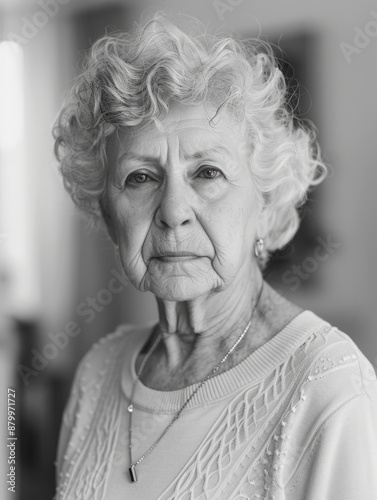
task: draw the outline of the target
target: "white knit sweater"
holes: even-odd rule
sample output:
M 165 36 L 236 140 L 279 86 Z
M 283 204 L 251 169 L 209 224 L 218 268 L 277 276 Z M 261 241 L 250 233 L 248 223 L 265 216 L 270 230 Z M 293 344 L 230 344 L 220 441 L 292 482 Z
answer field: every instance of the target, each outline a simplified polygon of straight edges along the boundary
M 296 500 L 377 500 L 377 382 L 373 367 L 349 337 L 310 311 L 304 311 L 275 336 L 233 368 L 210 379 L 198 392 L 156 447 L 137 467 L 138 482 L 132 483 L 129 476 L 128 405 L 135 373 L 134 363 L 153 326 L 123 325 L 95 345 L 80 363 L 63 419 L 60 437 L 57 463 L 58 485 L 56 500 L 141 500 L 148 499 L 205 500 L 255 499 Z M 132 453 L 134 462 L 153 444 L 197 385 L 174 391 L 156 391 L 138 381 L 134 398 Z

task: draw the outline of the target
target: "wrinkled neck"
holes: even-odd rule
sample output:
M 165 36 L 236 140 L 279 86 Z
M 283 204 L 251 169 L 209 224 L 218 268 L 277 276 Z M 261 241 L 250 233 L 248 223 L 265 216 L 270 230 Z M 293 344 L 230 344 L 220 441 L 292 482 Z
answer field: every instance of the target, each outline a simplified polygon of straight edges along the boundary
M 190 360 L 190 365 L 194 366 L 193 360 L 197 357 L 203 363 L 210 362 L 211 358 L 218 359 L 219 355 L 225 355 L 240 335 L 250 320 L 262 286 L 263 278 L 259 267 L 251 263 L 247 271 L 240 272 L 237 277 L 226 289 L 219 292 L 214 291 L 190 301 L 178 302 L 164 300 L 157 298 L 159 317 L 159 330 L 162 336 L 162 343 L 167 366 L 171 369 L 184 364 Z

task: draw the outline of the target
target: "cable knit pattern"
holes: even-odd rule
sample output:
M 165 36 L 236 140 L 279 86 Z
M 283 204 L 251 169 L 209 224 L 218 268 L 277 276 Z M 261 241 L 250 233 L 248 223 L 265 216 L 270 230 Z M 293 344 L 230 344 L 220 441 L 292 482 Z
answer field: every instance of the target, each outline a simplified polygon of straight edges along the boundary
M 59 486 L 57 498 L 72 499 L 86 498 L 94 500 L 105 498 L 106 480 L 110 472 L 109 468 L 119 428 L 120 404 L 121 400 L 120 391 L 113 390 L 119 383 L 120 371 L 122 358 L 118 349 L 119 344 L 123 341 L 122 332 L 118 331 L 101 340 L 85 357 L 82 362 L 74 383 L 70 401 L 64 416 L 64 421 L 71 429 L 71 439 L 63 457 L 63 465 L 59 474 Z M 106 343 L 107 358 L 103 356 L 105 350 L 98 348 Z M 79 479 L 74 482 L 72 478 Z
M 304 311 L 272 339 L 235 367 L 213 378 L 200 390 L 152 453 L 139 465 L 141 477 L 137 483 L 131 483 L 128 474 L 128 417 L 126 409 L 135 375 L 134 362 L 152 327 L 123 326 L 94 346 L 81 362 L 76 374 L 70 398 L 64 415 L 59 444 L 57 468 L 58 478 L 57 500 L 116 500 L 120 499 L 199 500 L 261 499 L 272 500 L 364 500 L 377 498 L 377 480 L 373 470 L 377 470 L 377 382 L 373 367 L 349 337 L 310 311 Z M 155 391 L 140 383 L 134 397 L 135 425 L 140 422 L 138 443 L 134 443 L 138 457 L 153 443 L 196 385 L 177 391 Z M 351 446 L 353 437 L 344 431 L 335 442 L 333 427 L 339 429 L 348 425 L 355 431 L 363 456 L 354 456 L 356 446 Z M 322 457 L 335 457 L 325 468 L 321 469 Z M 338 477 L 343 470 L 347 470 L 347 477 Z M 341 447 L 350 452 L 340 454 Z

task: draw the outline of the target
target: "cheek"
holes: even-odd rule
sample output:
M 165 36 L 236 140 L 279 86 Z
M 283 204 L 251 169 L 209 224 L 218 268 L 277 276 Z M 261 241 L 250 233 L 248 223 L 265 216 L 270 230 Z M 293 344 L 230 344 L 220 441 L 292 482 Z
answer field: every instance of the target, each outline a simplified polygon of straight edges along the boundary
M 220 267 L 226 273 L 233 275 L 237 270 L 244 260 L 249 258 L 251 254 L 256 232 L 256 209 L 250 196 L 250 192 L 244 193 L 239 191 L 236 196 L 232 196 L 227 199 L 213 205 L 208 211 L 204 212 L 202 220 L 204 228 L 212 242 L 216 257 L 214 261 L 214 266 L 220 273 Z
M 208 225 L 216 228 L 216 232 L 221 239 L 226 240 L 231 244 L 233 239 L 239 241 L 252 234 L 256 223 L 255 209 L 251 200 L 244 193 L 240 193 L 236 196 L 232 196 L 227 199 L 213 205 L 210 210 L 207 217 Z
M 148 208 L 146 204 L 138 204 L 137 206 L 128 200 L 124 199 L 121 199 L 112 204 L 112 219 L 114 222 L 114 228 L 119 247 L 120 245 L 134 253 L 139 246 L 139 251 L 151 224 L 152 212 L 148 211 Z

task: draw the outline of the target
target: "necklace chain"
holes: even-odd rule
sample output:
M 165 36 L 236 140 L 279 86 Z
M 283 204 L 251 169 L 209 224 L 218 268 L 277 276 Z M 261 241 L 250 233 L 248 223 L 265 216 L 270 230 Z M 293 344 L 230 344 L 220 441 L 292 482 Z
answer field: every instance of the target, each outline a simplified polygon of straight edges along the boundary
M 241 341 L 249 329 L 263 289 L 263 281 L 259 294 L 250 319 L 240 336 L 231 348 L 221 360 L 199 384 L 176 414 L 162 433 L 153 444 L 137 461 L 133 463 L 132 458 L 132 426 L 133 400 L 136 388 L 136 384 L 140 377 L 149 358 L 154 351 L 161 339 L 161 334 L 158 335 L 151 348 L 144 358 L 137 373 L 136 379 L 134 382 L 132 391 L 130 404 L 127 409 L 130 413 L 129 428 L 129 444 L 130 466 L 129 470 L 132 482 L 137 482 L 136 469 L 135 467 L 147 457 L 153 450 L 165 435 L 173 424 L 177 420 L 184 409 L 199 390 L 219 368 L 221 364 L 225 362 L 228 357 Z

